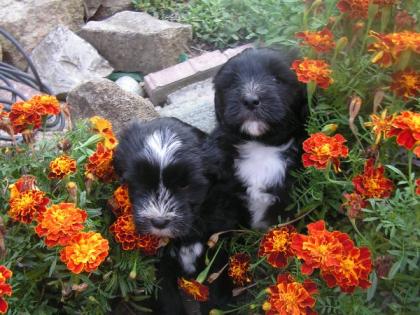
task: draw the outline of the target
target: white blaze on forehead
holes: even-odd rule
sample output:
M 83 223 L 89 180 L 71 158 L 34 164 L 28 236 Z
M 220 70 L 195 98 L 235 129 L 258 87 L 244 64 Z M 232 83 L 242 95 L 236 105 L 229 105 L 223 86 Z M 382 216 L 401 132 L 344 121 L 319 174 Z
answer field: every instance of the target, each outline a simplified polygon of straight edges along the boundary
M 241 127 L 241 131 L 246 133 L 252 136 L 260 136 L 266 132 L 269 128 L 267 124 L 263 122 L 259 121 L 252 120 L 248 120 L 243 123 Z
M 156 162 L 160 165 L 161 169 L 168 165 L 174 158 L 174 155 L 178 149 L 179 149 L 183 142 L 179 139 L 178 135 L 167 128 L 163 129 L 159 129 L 146 138 L 145 144 L 145 149 L 146 157 L 152 162 Z
M 194 273 L 196 270 L 195 264 L 197 259 L 201 254 L 203 251 L 203 244 L 198 242 L 195 243 L 188 246 L 183 246 L 180 248 L 179 255 L 179 260 L 185 272 L 190 273 Z

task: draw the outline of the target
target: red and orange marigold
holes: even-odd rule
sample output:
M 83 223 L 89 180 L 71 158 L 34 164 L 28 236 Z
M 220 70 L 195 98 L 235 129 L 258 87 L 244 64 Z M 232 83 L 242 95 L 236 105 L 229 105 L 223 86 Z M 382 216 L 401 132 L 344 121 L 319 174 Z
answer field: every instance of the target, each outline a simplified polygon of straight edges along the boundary
M 343 292 L 352 293 L 356 287 L 360 287 L 364 289 L 368 288 L 371 284 L 369 281 L 369 275 L 372 269 L 372 261 L 369 249 L 365 247 L 359 248 L 355 247 L 350 250 L 343 252 L 343 254 L 340 258 L 339 264 L 331 267 L 327 270 L 322 270 L 321 275 L 329 287 L 333 287 L 337 284 Z
M 334 37 L 332 32 L 327 28 L 322 29 L 324 30 L 318 31 L 309 31 L 299 32 L 295 34 L 296 38 L 303 39 L 301 45 L 307 45 L 314 49 L 317 53 L 327 52 L 331 51 L 335 46 Z
M 92 232 L 81 232 L 73 237 L 70 243 L 60 251 L 60 258 L 66 265 L 69 270 L 77 274 L 83 272 L 91 272 L 97 269 L 104 260 L 108 256 L 109 248 L 108 240 L 103 238 L 100 233 Z
M 397 33 L 384 34 L 380 34 L 370 30 L 370 36 L 375 39 L 375 42 L 371 44 L 368 48 L 368 50 L 375 53 L 372 59 L 372 63 L 376 63 L 380 66 L 385 68 L 390 66 L 398 60 L 402 52 L 410 50 L 416 53 L 420 53 L 420 33 L 405 31 Z
M 53 205 L 38 217 L 38 225 L 34 228 L 39 237 L 45 237 L 45 243 L 49 248 L 57 245 L 64 246 L 68 245 L 72 238 L 80 232 L 84 227 L 83 225 L 87 218 L 87 214 L 86 211 L 75 207 L 75 205 L 71 203 L 62 203 L 55 205 Z
M 405 70 L 397 72 L 392 75 L 392 82 L 390 88 L 392 90 L 399 96 L 406 100 L 407 100 L 411 97 L 415 97 L 419 95 L 420 87 L 420 72 L 410 69 Z
M 245 253 L 237 253 L 229 258 L 229 262 L 228 275 L 232 278 L 235 285 L 240 286 L 245 286 L 251 282 L 251 277 L 249 274 L 250 260 L 250 256 Z
M 53 179 L 61 179 L 68 175 L 73 174 L 76 170 L 76 160 L 75 160 L 70 157 L 66 155 L 62 155 L 51 161 L 49 165 L 50 171 L 48 175 L 48 178 Z
M 42 124 L 42 117 L 40 113 L 36 107 L 32 103 L 20 101 L 15 103 L 11 107 L 11 109 L 9 114 L 9 118 L 12 124 L 14 132 L 18 133 L 22 132 L 26 130 L 31 130 L 40 128 Z
M 206 286 L 193 279 L 189 280 L 188 280 L 184 278 L 178 278 L 178 285 L 187 295 L 191 296 L 194 300 L 202 302 L 207 301 L 209 296 L 209 288 Z
M 420 178 L 418 178 L 418 180 L 417 178 L 415 182 L 416 186 L 416 190 L 415 191 L 417 195 L 420 195 Z
M 105 147 L 100 141 L 97 145 L 96 151 L 89 157 L 86 166 L 85 165 L 86 170 L 85 174 L 91 174 L 96 178 L 100 180 L 105 182 L 109 182 L 115 179 L 115 174 L 114 169 L 112 163 L 113 155 L 113 151 L 109 149 L 105 148 Z
M 387 138 L 388 134 L 391 129 L 392 124 L 394 117 L 393 115 L 387 115 L 387 110 L 385 109 L 381 114 L 380 116 L 375 114 L 371 114 L 370 117 L 370 122 L 365 122 L 365 126 L 371 129 L 375 135 L 375 144 L 379 144 L 382 138 Z
M 354 177 L 352 181 L 355 188 L 356 192 L 366 198 L 388 198 L 391 194 L 394 188 L 392 181 L 384 176 L 385 171 L 383 166 L 379 164 L 375 168 L 375 162 L 373 158 L 367 160 L 364 167 L 364 172 Z
M 282 227 L 278 228 L 274 228 L 267 232 L 263 237 L 260 244 L 259 251 L 258 255 L 261 257 L 265 256 L 268 263 L 275 267 L 280 268 L 285 267 L 288 262 L 288 258 L 294 256 L 291 247 L 291 241 L 293 236 L 296 232 L 294 226 L 289 225 Z
M 405 111 L 396 116 L 392 123 L 392 127 L 388 135 L 390 136 L 397 136 L 396 140 L 399 145 L 404 147 L 410 150 L 415 146 L 419 144 L 420 140 L 420 113 L 409 111 Z
M 319 132 L 314 134 L 313 134 L 307 139 L 303 143 L 303 149 L 305 152 L 302 156 L 303 165 L 306 167 L 312 166 L 318 169 L 325 169 L 331 162 L 335 171 L 339 171 L 340 159 L 348 156 L 348 148 L 344 144 L 346 140 L 341 134 L 337 134 L 331 137 L 324 134 L 324 133 Z
M 316 301 L 313 296 L 318 293 L 315 283 L 307 279 L 303 283 L 297 282 L 290 274 L 283 274 L 278 275 L 276 284 L 268 288 L 268 299 L 263 305 L 263 309 L 267 315 L 275 315 L 279 314 L 284 315 L 312 315 L 317 314 L 314 310 L 313 311 Z
M 295 234 L 292 239 L 291 247 L 297 257 L 304 261 L 301 268 L 303 274 L 310 275 L 317 267 L 327 271 L 330 266 L 338 265 L 343 251 L 351 250 L 354 246 L 353 242 L 347 234 L 337 231 L 331 232 L 325 229 L 325 222 L 321 220 L 307 225 L 309 235 Z
M 7 313 L 8 308 L 8 304 L 6 300 L 4 298 L 5 295 L 10 296 L 12 295 L 12 286 L 9 284 L 5 282 L 12 277 L 12 271 L 3 265 L 0 265 L 0 313 L 3 314 Z
M 49 201 L 44 192 L 40 191 L 35 185 L 35 178 L 32 176 L 22 176 L 17 182 L 9 187 L 10 191 L 9 207 L 8 214 L 13 220 L 28 224 L 32 222 L 35 217 L 45 211 Z
M 112 210 L 116 216 L 118 216 L 126 214 L 131 214 L 132 210 L 132 206 L 129 198 L 128 187 L 125 185 L 121 185 L 114 191 L 113 196 L 109 201 Z
M 156 236 L 152 235 L 146 235 L 138 234 L 135 226 L 133 214 L 124 214 L 119 216 L 115 222 L 110 226 L 110 231 L 114 236 L 116 241 L 122 245 L 123 250 L 128 250 L 139 249 L 147 255 L 151 255 L 155 254 L 158 249 L 160 245 L 160 238 Z
M 90 121 L 92 125 L 93 130 L 97 132 L 102 136 L 104 140 L 104 144 L 105 148 L 109 149 L 113 149 L 117 146 L 118 142 L 112 130 L 112 123 L 107 120 L 99 116 L 95 116 L 90 118 Z
M 46 115 L 58 115 L 60 112 L 60 104 L 56 97 L 55 96 L 47 95 L 36 95 L 29 99 L 27 103 L 31 103 L 37 110 L 41 116 Z
M 331 70 L 329 65 L 323 60 L 317 60 L 304 58 L 303 60 L 295 60 L 291 67 L 296 73 L 297 77 L 300 82 L 307 83 L 313 82 L 320 87 L 324 89 L 328 88 L 331 83 L 333 83 L 333 79 L 331 77 L 332 70 Z
M 337 8 L 343 13 L 347 13 L 350 18 L 355 19 L 364 19 L 368 17 L 368 14 L 369 0 L 340 0 L 337 4 Z

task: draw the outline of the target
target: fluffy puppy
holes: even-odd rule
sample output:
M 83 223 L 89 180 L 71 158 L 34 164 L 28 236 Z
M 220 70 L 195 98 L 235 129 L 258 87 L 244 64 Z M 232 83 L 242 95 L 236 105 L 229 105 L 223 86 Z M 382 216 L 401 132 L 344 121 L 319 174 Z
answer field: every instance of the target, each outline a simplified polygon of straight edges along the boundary
M 206 137 L 203 132 L 174 118 L 159 118 L 149 122 L 136 122 L 128 126 L 119 136 L 119 144 L 114 155 L 114 166 L 123 183 L 128 185 L 129 196 L 132 203 L 136 226 L 139 233 L 145 233 L 171 238 L 169 245 L 163 249 L 158 265 L 158 275 L 161 280 L 158 298 L 153 308 L 156 314 L 187 314 L 177 284 L 177 278 L 181 277 L 194 278 L 204 267 L 204 255 L 208 236 L 222 228 L 230 228 L 228 221 L 215 206 L 214 201 L 205 201 L 209 188 L 209 182 L 205 175 L 205 164 L 202 146 Z M 206 309 L 220 305 L 219 296 L 225 296 L 231 288 L 225 286 L 221 289 L 216 285 L 210 288 L 210 302 L 201 308 Z M 235 222 L 234 218 L 229 222 Z
M 205 145 L 209 162 L 209 174 L 221 183 L 235 181 L 241 188 L 239 193 L 250 218 L 248 225 L 254 228 L 265 228 L 277 221 L 279 215 L 285 216 L 284 210 L 289 201 L 288 191 L 292 183 L 290 171 L 299 166 L 301 141 L 305 136 L 304 125 L 307 112 L 306 95 L 304 85 L 300 84 L 290 66 L 294 58 L 294 54 L 287 54 L 271 49 L 248 49 L 231 59 L 222 67 L 214 78 L 216 119 L 218 124 Z

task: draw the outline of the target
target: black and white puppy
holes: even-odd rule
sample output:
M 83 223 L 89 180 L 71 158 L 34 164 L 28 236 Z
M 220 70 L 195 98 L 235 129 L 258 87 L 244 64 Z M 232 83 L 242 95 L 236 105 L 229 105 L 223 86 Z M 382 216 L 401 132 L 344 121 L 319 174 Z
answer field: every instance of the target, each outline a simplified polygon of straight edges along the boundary
M 161 280 L 158 298 L 154 306 L 154 314 L 187 314 L 177 286 L 177 278 L 181 277 L 194 278 L 204 267 L 204 254 L 206 250 L 206 243 L 210 235 L 222 228 L 231 228 L 226 218 L 214 205 L 214 201 L 206 201 L 209 188 L 209 182 L 205 175 L 205 162 L 202 147 L 207 135 L 197 129 L 174 118 L 158 118 L 149 122 L 136 122 L 128 126 L 119 136 L 119 143 L 114 156 L 114 166 L 122 181 L 128 185 L 130 200 L 133 206 L 136 227 L 139 233 L 146 233 L 172 239 L 164 249 L 158 264 L 158 275 Z M 210 302 L 205 309 L 218 306 L 218 295 L 224 296 L 231 288 L 225 288 L 223 293 L 216 287 L 210 287 Z
M 270 225 L 276 223 L 279 215 L 285 217 L 284 211 L 289 201 L 289 192 L 292 182 L 290 171 L 298 167 L 300 160 L 300 144 L 305 135 L 304 124 L 307 111 L 306 94 L 304 85 L 299 83 L 290 66 L 294 58 L 293 54 L 287 54 L 271 49 L 248 49 L 226 62 L 214 78 L 216 116 L 218 125 L 211 135 L 206 148 L 211 167 L 209 174 L 218 180 L 227 182 L 235 180 L 242 189 L 240 193 L 245 207 L 250 217 L 248 224 L 254 228 L 266 228 Z

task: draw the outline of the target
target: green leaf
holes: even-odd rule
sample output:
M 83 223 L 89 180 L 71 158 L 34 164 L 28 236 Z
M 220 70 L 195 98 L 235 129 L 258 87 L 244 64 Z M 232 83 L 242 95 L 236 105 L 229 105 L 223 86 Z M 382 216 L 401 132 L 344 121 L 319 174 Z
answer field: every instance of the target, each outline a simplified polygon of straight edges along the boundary
M 377 288 L 378 282 L 378 280 L 377 275 L 375 271 L 373 271 L 370 276 L 370 279 L 371 285 L 367 291 L 367 296 L 366 301 L 370 301 L 374 296 Z
M 400 260 L 394 263 L 390 269 L 389 274 L 388 272 L 388 277 L 386 278 L 390 279 L 393 279 L 398 271 L 399 271 L 400 267 L 402 263 L 402 259 L 400 259 Z

